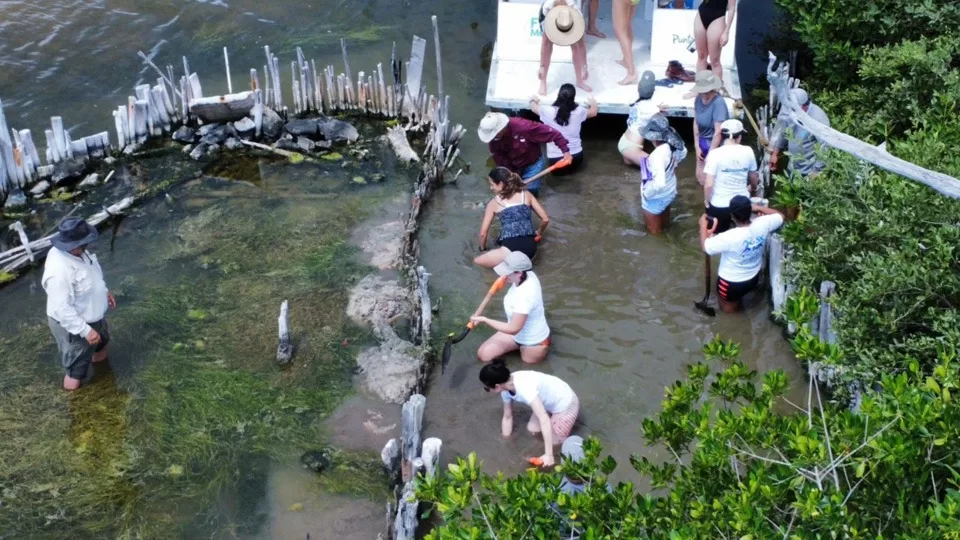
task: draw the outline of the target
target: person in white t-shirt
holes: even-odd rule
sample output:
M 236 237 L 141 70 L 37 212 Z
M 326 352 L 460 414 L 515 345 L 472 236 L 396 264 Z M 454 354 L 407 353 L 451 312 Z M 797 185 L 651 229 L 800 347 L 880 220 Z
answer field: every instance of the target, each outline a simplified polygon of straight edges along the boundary
M 752 205 L 749 198 L 738 194 L 730 202 L 729 208 L 734 227 L 727 231 L 714 236 L 717 226 L 716 219 L 710 226 L 708 217 L 705 213 L 700 219 L 700 232 L 701 246 L 707 255 L 722 255 L 718 271 L 717 291 L 721 310 L 726 313 L 735 312 L 742 308 L 741 299 L 757 286 L 767 237 L 783 224 L 783 215 L 779 212 L 767 207 Z M 761 214 L 756 219 L 750 220 L 753 213 Z
M 494 270 L 500 276 L 504 276 L 511 286 L 504 298 L 504 308 L 507 319 L 506 323 L 481 316 L 470 317 L 475 325 L 486 324 L 497 332 L 485 341 L 478 350 L 477 355 L 480 362 L 489 362 L 518 349 L 522 360 L 527 363 L 539 363 L 546 358 L 550 344 L 550 331 L 545 315 L 540 281 L 532 270 L 532 264 L 528 256 L 520 251 L 511 251 Z
M 573 161 L 571 165 L 552 172 L 554 176 L 561 176 L 573 173 L 581 167 L 584 158 L 581 139 L 581 126 L 586 120 L 597 116 L 598 110 L 596 101 L 590 96 L 586 107 L 579 105 L 576 100 L 576 89 L 572 84 L 566 83 L 561 86 L 556 101 L 551 105 L 540 105 L 538 96 L 533 96 L 530 101 L 530 109 L 539 116 L 541 122 L 561 133 L 568 142 L 569 152 L 572 156 Z M 563 159 L 564 154 L 553 142 L 547 142 L 546 147 L 548 163 L 551 166 Z
M 557 377 L 534 371 L 517 371 L 512 373 L 501 359 L 486 365 L 480 370 L 479 378 L 486 392 L 499 392 L 503 403 L 501 430 L 503 437 L 511 437 L 513 430 L 513 402 L 529 405 L 533 412 L 527 424 L 527 431 L 535 436 L 542 433 L 544 444 L 544 454 L 539 458 L 538 465 L 548 467 L 555 465 L 554 453 L 554 445 L 562 444 L 571 434 L 579 413 L 580 404 L 578 397 L 567 383 Z
M 721 145 L 708 154 L 704 168 L 704 195 L 707 215 L 717 220 L 716 234 L 722 233 L 729 229 L 731 225 L 729 203 L 734 196 L 741 195 L 749 197 L 756 191 L 759 179 L 757 162 L 753 149 L 741 144 L 744 128 L 740 120 L 728 119 L 721 124 Z
M 627 128 L 619 140 L 617 148 L 626 164 L 645 168 L 645 161 L 648 155 L 644 148 L 644 139 L 642 135 L 646 128 L 648 123 L 655 115 L 660 114 L 667 108 L 665 104 L 655 104 L 652 100 L 656 90 L 656 77 L 653 72 L 648 70 L 643 73 L 638 84 L 638 99 L 630 105 L 629 113 L 627 121 Z

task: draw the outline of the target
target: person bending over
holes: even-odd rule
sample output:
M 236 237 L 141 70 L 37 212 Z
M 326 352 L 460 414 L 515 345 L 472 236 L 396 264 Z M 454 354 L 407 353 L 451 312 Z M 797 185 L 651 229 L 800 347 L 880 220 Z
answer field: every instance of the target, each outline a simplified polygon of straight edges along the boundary
M 645 161 L 648 155 L 644 150 L 644 140 L 642 134 L 650 120 L 656 115 L 661 114 L 667 108 L 665 104 L 656 105 L 651 101 L 656 89 L 656 78 L 653 72 L 648 70 L 643 73 L 638 84 L 638 99 L 630 107 L 626 130 L 618 141 L 618 150 L 621 154 L 625 163 L 639 167 L 645 167 Z
M 759 177 L 757 161 L 753 149 L 741 144 L 744 128 L 740 120 L 725 120 L 721 125 L 721 146 L 708 154 L 704 168 L 704 197 L 707 215 L 718 220 L 715 234 L 727 231 L 731 225 L 729 203 L 734 196 L 740 195 L 749 197 L 757 189 Z
M 553 174 L 557 177 L 573 173 L 581 167 L 583 160 L 583 152 L 581 138 L 581 131 L 582 125 L 586 120 L 597 116 L 598 112 L 596 101 L 591 97 L 586 107 L 579 105 L 576 101 L 576 88 L 571 84 L 567 83 L 562 85 L 558 93 L 558 97 L 552 105 L 540 105 L 538 96 L 531 97 L 530 109 L 539 116 L 541 122 L 561 133 L 568 142 L 569 151 L 572 155 L 573 165 L 556 170 Z M 556 144 L 550 142 L 546 144 L 549 166 L 563 159 L 563 153 Z
M 505 167 L 518 174 L 525 180 L 531 179 L 546 168 L 546 160 L 541 151 L 541 143 L 553 143 L 558 147 L 565 161 L 572 162 L 572 158 L 567 141 L 560 132 L 543 124 L 516 117 L 511 118 L 502 113 L 490 112 L 483 117 L 478 128 L 478 137 L 487 144 L 496 166 Z M 538 179 L 527 184 L 527 190 L 537 196 L 542 181 Z
M 549 218 L 535 196 L 526 191 L 519 176 L 504 167 L 497 167 L 490 171 L 488 178 L 488 185 L 494 196 L 487 204 L 479 236 L 480 249 L 485 251 L 488 232 L 494 216 L 499 217 L 501 228 L 500 235 L 497 241 L 499 248 L 482 253 L 474 259 L 474 263 L 487 268 L 493 268 L 502 263 L 508 254 L 515 251 L 523 252 L 531 261 L 537 251 L 537 238 L 542 235 L 549 223 Z M 539 227 L 535 232 L 532 221 L 532 213 L 536 213 L 540 219 Z
M 519 350 L 521 358 L 525 363 L 539 363 L 546 358 L 550 344 L 550 330 L 546 319 L 540 281 L 533 271 L 530 259 L 521 251 L 512 251 L 494 269 L 499 276 L 504 276 L 511 286 L 504 298 L 504 310 L 507 318 L 506 322 L 495 320 L 482 316 L 471 317 L 471 322 L 478 326 L 484 323 L 497 332 L 482 344 L 476 353 L 480 362 L 489 362 L 510 352 Z
M 708 225 L 708 217 L 705 213 L 700 219 L 700 236 L 702 248 L 707 255 L 722 255 L 718 271 L 717 291 L 721 310 L 726 313 L 732 313 L 742 309 L 742 298 L 757 286 L 767 237 L 783 224 L 783 215 L 772 208 L 751 205 L 749 198 L 739 194 L 730 201 L 730 214 L 734 228 L 715 236 L 717 222 L 713 221 L 713 226 Z M 751 222 L 752 213 L 762 214 Z
M 562 444 L 571 434 L 578 415 L 580 406 L 578 397 L 567 383 L 557 377 L 534 371 L 521 371 L 511 372 L 501 358 L 484 366 L 480 371 L 479 378 L 486 392 L 499 392 L 503 403 L 503 412 L 501 430 L 503 437 L 511 437 L 513 430 L 513 420 L 514 416 L 513 403 L 518 402 L 529 406 L 533 413 L 527 424 L 527 431 L 534 436 L 542 434 L 544 445 L 544 453 L 540 458 L 542 467 L 549 467 L 555 464 L 554 445 Z

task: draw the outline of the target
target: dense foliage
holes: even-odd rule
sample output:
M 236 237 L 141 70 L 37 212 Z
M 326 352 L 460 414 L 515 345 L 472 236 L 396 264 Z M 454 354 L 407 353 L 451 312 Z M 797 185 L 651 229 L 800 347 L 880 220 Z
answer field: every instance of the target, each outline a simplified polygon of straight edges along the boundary
M 676 459 L 657 465 L 642 457 L 631 458 L 631 464 L 653 488 L 667 488 L 660 494 L 638 494 L 633 483 L 621 483 L 607 491 L 608 475 L 618 466 L 611 456 L 601 459 L 600 442 L 588 439 L 584 462 L 562 462 L 560 474 L 533 470 L 515 478 L 484 475 L 474 454 L 449 466 L 444 474 L 420 481 L 418 494 L 442 516 L 444 522 L 427 536 L 432 539 L 570 538 L 571 528 L 583 538 L 775 538 L 847 537 L 960 538 L 960 474 L 956 471 L 960 450 L 960 406 L 952 398 L 960 381 L 960 367 L 952 351 L 944 351 L 931 377 L 924 376 L 915 362 L 906 373 L 882 377 L 883 391 L 866 396 L 857 414 L 824 402 L 821 415 L 819 388 L 811 387 L 812 405 L 794 405 L 796 413 L 778 414 L 788 382 L 783 372 L 769 372 L 760 377 L 737 359 L 739 346 L 717 340 L 704 347 L 708 360 L 725 364 L 717 373 L 705 361 L 689 367 L 688 379 L 668 387 L 661 412 L 643 423 L 648 444 L 665 446 Z M 586 493 L 570 495 L 560 492 L 561 473 L 586 479 Z M 828 353 L 828 346 L 808 349 Z

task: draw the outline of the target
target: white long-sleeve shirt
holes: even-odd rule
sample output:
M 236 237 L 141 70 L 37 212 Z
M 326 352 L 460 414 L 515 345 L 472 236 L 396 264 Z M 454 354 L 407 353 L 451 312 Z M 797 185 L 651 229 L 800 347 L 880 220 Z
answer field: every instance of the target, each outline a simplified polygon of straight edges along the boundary
M 89 324 L 103 319 L 108 307 L 108 292 L 101 267 L 95 255 L 85 252 L 79 258 L 56 248 L 51 248 L 46 259 L 42 285 L 47 294 L 46 314 L 60 323 L 69 333 L 85 337 L 92 329 Z
M 648 166 L 652 176 L 651 180 L 642 186 L 642 196 L 647 199 L 657 199 L 677 193 L 676 167 L 686 156 L 687 152 L 685 146 L 676 152 L 667 144 L 661 144 L 648 156 Z

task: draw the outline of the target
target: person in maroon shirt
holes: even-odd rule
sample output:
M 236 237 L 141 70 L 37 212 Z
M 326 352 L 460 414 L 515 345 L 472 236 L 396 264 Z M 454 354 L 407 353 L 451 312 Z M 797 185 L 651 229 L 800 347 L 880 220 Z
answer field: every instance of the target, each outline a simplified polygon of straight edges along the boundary
M 504 167 L 518 174 L 525 180 L 534 176 L 545 169 L 547 161 L 541 150 L 541 143 L 553 142 L 563 153 L 563 161 L 572 162 L 567 141 L 560 132 L 543 124 L 516 117 L 510 118 L 502 113 L 489 112 L 485 115 L 478 128 L 478 135 L 482 142 L 487 143 L 496 165 Z M 537 196 L 540 186 L 540 179 L 527 184 L 526 190 Z

